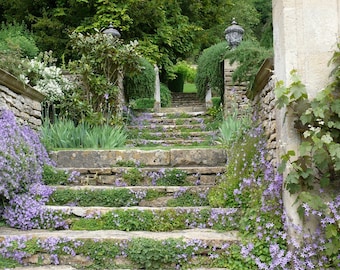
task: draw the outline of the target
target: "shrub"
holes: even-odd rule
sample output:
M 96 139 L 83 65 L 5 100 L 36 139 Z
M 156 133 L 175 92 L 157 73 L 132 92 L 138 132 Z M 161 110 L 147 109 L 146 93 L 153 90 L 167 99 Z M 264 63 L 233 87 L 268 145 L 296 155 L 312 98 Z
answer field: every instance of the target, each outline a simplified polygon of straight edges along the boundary
M 161 84 L 160 87 L 161 106 L 164 107 L 169 107 L 171 105 L 172 99 L 171 91 L 169 89 L 165 84 Z
M 153 67 L 145 58 L 139 58 L 139 64 L 141 67 L 141 71 L 134 74 L 129 75 L 125 76 L 124 81 L 124 86 L 125 94 L 128 100 L 144 98 L 152 98 L 154 94 L 155 88 L 155 72 Z
M 19 51 L 22 57 L 33 57 L 38 54 L 39 50 L 35 43 L 33 34 L 29 32 L 24 24 L 20 24 L 16 23 L 8 24 L 2 23 L 0 30 L 0 51 L 6 51 L 4 52 L 13 51 Z
M 234 82 L 248 82 L 247 89 L 249 92 L 253 85 L 256 76 L 260 67 L 265 59 L 272 57 L 272 50 L 261 46 L 258 41 L 248 40 L 242 42 L 236 49 L 232 50 L 228 50 L 224 55 L 224 59 L 229 59 L 231 64 L 237 61 L 238 65 L 233 73 L 232 77 Z
M 138 99 L 131 101 L 130 100 L 130 105 L 132 109 L 138 110 L 147 109 L 152 109 L 154 107 L 155 99 L 151 98 L 138 98 Z
M 203 51 L 202 55 L 199 57 L 198 62 L 197 73 L 195 82 L 196 84 L 197 92 L 200 98 L 204 99 L 208 88 L 210 87 L 214 92 L 216 92 L 221 96 L 224 91 L 223 86 L 224 88 L 224 80 L 222 62 L 224 59 L 224 55 L 228 49 L 226 42 L 220 42 Z

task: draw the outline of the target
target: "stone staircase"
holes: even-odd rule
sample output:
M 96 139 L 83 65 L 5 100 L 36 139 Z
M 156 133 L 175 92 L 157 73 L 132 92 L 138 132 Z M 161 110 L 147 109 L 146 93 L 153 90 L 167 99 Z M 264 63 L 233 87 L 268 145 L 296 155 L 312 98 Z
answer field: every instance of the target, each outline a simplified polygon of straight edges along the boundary
M 196 93 L 188 93 L 172 92 L 172 104 L 170 108 L 161 108 L 162 113 L 163 112 L 170 112 L 174 113 L 185 112 L 201 112 L 206 110 L 205 105 L 198 97 Z
M 69 229 L 61 230 L 41 230 L 21 231 L 9 228 L 1 228 L 0 238 L 11 236 L 23 236 L 37 238 L 41 241 L 45 239 L 69 239 L 66 241 L 92 241 L 92 247 L 101 243 L 100 248 L 110 242 L 110 247 L 115 246 L 121 249 L 119 255 L 102 255 L 106 264 L 95 268 L 97 261 L 87 254 L 66 254 L 58 258 L 61 267 L 87 269 L 180 269 L 182 264 L 184 269 L 211 269 L 211 258 L 217 257 L 224 252 L 224 247 L 240 240 L 237 231 L 238 209 L 211 208 L 207 199 L 208 192 L 215 184 L 219 175 L 224 172 L 226 157 L 225 150 L 213 144 L 215 134 L 213 130 L 206 127 L 211 120 L 203 111 L 188 111 L 188 106 L 180 107 L 183 103 L 174 102 L 180 106 L 171 109 L 181 108 L 175 112 L 143 113 L 138 115 L 129 127 L 129 148 L 117 150 L 65 150 L 53 152 L 51 156 L 58 167 L 70 171 L 77 171 L 81 174 L 74 183 L 54 186 L 55 190 L 47 209 L 63 213 L 63 217 L 67 219 Z M 154 240 L 164 244 L 173 239 L 192 249 L 190 257 L 179 259 L 178 265 L 170 263 L 159 266 L 149 265 L 140 257 L 140 263 L 131 257 L 127 248 L 133 240 L 143 239 L 139 242 Z M 29 265 L 47 265 L 43 269 L 53 262 L 49 254 L 34 254 L 23 262 Z M 152 247 L 145 245 L 141 252 Z M 198 104 L 191 103 L 192 108 Z M 106 254 L 101 249 L 97 251 Z

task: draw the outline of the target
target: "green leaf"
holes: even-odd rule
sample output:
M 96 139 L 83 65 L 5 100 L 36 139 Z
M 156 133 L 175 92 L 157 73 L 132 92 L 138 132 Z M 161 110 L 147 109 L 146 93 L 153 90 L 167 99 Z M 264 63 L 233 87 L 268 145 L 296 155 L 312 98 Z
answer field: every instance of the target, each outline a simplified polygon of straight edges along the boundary
M 300 146 L 299 151 L 300 149 L 300 154 L 303 156 L 311 153 L 312 149 L 312 144 L 310 142 L 304 141 Z
M 326 231 L 326 236 L 327 238 L 336 237 L 338 233 L 337 228 L 338 227 L 334 224 L 329 224 L 328 226 L 327 224 Z
M 323 188 L 327 187 L 328 185 L 329 187 L 330 181 L 329 174 L 325 175 L 323 175 L 320 180 L 320 186 Z

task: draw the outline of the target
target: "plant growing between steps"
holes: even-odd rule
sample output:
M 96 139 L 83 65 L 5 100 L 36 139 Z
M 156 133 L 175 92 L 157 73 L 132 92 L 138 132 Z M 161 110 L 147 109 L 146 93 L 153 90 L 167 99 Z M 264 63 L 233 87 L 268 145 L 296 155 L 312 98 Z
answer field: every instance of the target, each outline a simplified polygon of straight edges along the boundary
M 185 269 L 191 267 L 199 267 L 213 258 L 228 258 L 236 256 L 234 245 L 226 244 L 221 247 L 210 246 L 199 240 L 195 240 L 185 241 L 181 239 L 154 240 L 145 238 L 137 238 L 122 242 L 112 241 L 80 240 L 63 239 L 52 237 L 42 240 L 38 240 L 34 238 L 18 237 L 6 237 L 0 244 L 0 267 L 13 267 L 20 266 L 26 259 L 39 254 L 41 260 L 46 260 L 55 265 L 81 257 L 79 263 L 83 269 L 99 270 L 106 269 L 115 269 L 143 267 L 145 269 Z M 75 267 L 80 266 L 76 263 Z M 123 259 L 123 263 L 119 261 Z
M 18 125 L 12 112 L 4 109 L 0 109 L 0 132 L 2 135 L 0 138 L 0 178 L 1 182 L 0 191 L 0 196 L 3 206 L 0 210 L 2 218 L 11 226 L 23 229 L 42 228 L 64 228 L 67 226 L 60 213 L 55 213 L 43 207 L 52 192 L 51 188 L 43 184 L 42 177 L 44 165 L 51 166 L 52 164 L 44 147 L 40 142 L 37 134 L 27 126 Z

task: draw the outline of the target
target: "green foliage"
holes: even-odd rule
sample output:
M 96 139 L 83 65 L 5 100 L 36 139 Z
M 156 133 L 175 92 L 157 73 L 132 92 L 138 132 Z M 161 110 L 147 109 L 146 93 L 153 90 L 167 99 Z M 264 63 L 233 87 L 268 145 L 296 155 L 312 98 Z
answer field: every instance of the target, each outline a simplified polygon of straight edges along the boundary
M 143 110 L 150 109 L 154 108 L 155 99 L 151 98 L 139 98 L 135 100 L 130 100 L 130 105 L 133 110 Z
M 137 200 L 134 193 L 127 189 L 105 189 L 101 190 L 97 189 L 92 190 L 90 189 L 80 189 L 76 190 L 70 189 L 56 189 L 50 198 L 49 204 L 58 205 L 69 205 L 69 204 L 86 207 L 95 205 L 97 206 L 112 207 L 116 207 L 133 206 L 138 205 L 139 200 Z
M 44 165 L 43 168 L 43 172 L 42 176 L 43 182 L 47 185 L 64 185 L 68 184 L 69 174 L 67 171 L 61 170 L 49 165 Z
M 305 86 L 300 80 L 295 69 L 290 72 L 292 81 L 291 86 L 285 87 L 283 82 L 279 81 L 276 86 L 274 91 L 277 99 L 277 105 L 279 109 L 280 109 L 286 106 L 294 104 L 299 103 L 299 106 L 302 106 L 301 102 L 303 102 L 303 100 L 307 99 L 307 94 Z M 305 106 L 301 108 L 305 108 Z
M 203 51 L 203 52 L 199 58 L 198 61 L 197 73 L 195 82 L 196 84 L 197 92 L 200 98 L 204 100 L 208 88 L 212 88 L 212 91 L 217 92 L 219 96 L 222 96 L 223 91 L 224 93 L 223 70 L 222 62 L 224 59 L 224 55 L 228 49 L 227 42 L 220 42 Z
M 12 74 L 17 77 L 21 75 L 23 71 L 22 62 L 22 57 L 33 57 L 37 55 L 39 51 L 35 44 L 33 36 L 26 28 L 25 24 L 19 24 L 14 22 L 13 24 L 9 23 L 8 24 L 2 23 L 0 30 L 0 68 L 4 69 Z
M 157 183 L 158 185 L 171 186 L 182 186 L 187 184 L 186 177 L 187 179 L 187 174 L 185 171 L 175 168 L 173 169 L 166 169 L 163 176 L 159 180 Z
M 9 24 L 2 23 L 0 30 L 0 51 L 5 52 L 18 51 L 22 57 L 28 57 L 32 58 L 38 54 L 39 50 L 35 43 L 34 36 L 33 34 L 29 32 L 24 24 L 19 24 L 15 22 L 13 23 L 7 23 Z
M 83 241 L 83 244 L 78 246 L 76 250 L 78 254 L 82 254 L 87 257 L 91 258 L 93 262 L 89 267 L 90 270 L 99 269 L 97 270 L 104 269 L 108 269 L 112 268 L 113 264 L 112 260 L 117 256 L 119 256 L 121 252 L 121 249 L 118 242 L 108 240 L 104 241 L 95 241 L 87 239 Z
M 141 71 L 135 74 L 131 75 L 126 75 L 124 78 L 124 87 L 126 98 L 129 100 L 133 99 L 148 98 L 152 98 L 154 94 L 155 88 L 155 72 L 153 67 L 145 58 L 140 58 L 139 63 L 140 68 L 141 66 Z
M 239 218 L 238 213 L 229 214 L 225 216 L 222 211 L 219 215 L 212 209 L 206 208 L 205 209 L 188 211 L 184 212 L 176 211 L 174 207 L 173 209 L 155 210 L 145 210 L 141 211 L 136 209 L 118 209 L 99 215 L 95 215 L 91 218 L 70 218 L 70 225 L 72 230 L 112 230 L 135 231 L 144 231 L 163 232 L 177 230 L 182 230 L 190 228 L 191 224 L 199 224 L 219 230 L 234 230 L 238 226 Z
M 233 143 L 241 138 L 249 129 L 251 125 L 251 120 L 249 116 L 238 116 L 237 112 L 232 113 L 234 114 L 229 114 L 224 120 L 221 125 L 219 129 L 219 142 L 228 147 L 229 146 Z
M 46 120 L 41 128 L 42 142 L 48 149 L 65 148 L 97 148 L 110 149 L 123 146 L 125 143 L 127 136 L 124 129 L 120 127 L 116 127 L 105 124 L 103 125 L 91 125 L 85 122 L 75 125 L 72 120 L 57 119 L 53 124 Z
M 235 50 L 228 50 L 224 55 L 224 59 L 228 59 L 231 64 L 235 62 L 239 64 L 234 71 L 232 77 L 234 82 L 247 82 L 247 90 L 251 91 L 254 81 L 259 69 L 262 64 L 264 60 L 272 56 L 272 50 L 264 47 L 260 46 L 259 42 L 252 40 L 244 40 Z
M 333 87 L 337 84 L 333 83 L 318 93 L 314 100 L 308 101 L 305 87 L 301 82 L 296 74 L 296 71 L 292 71 L 292 83 L 288 88 L 284 87 L 282 82 L 279 82 L 278 86 L 275 90 L 277 97 L 277 104 L 279 108 L 287 106 L 293 109 L 298 118 L 297 121 L 297 126 L 302 126 L 302 130 L 304 139 L 299 148 L 300 155 L 295 160 L 291 162 L 291 157 L 295 155 L 294 151 L 288 151 L 282 158 L 283 162 L 282 171 L 288 162 L 290 163 L 293 169 L 287 176 L 285 185 L 291 193 L 295 193 L 307 190 L 313 189 L 316 178 L 321 186 L 325 189 L 330 183 L 339 179 L 340 173 L 340 115 L 338 93 L 338 89 Z
M 245 190 L 240 194 L 235 193 L 235 189 L 237 191 L 242 180 L 250 177 L 259 176 L 262 172 L 254 167 L 252 161 L 257 157 L 257 150 L 256 146 L 258 145 L 260 138 L 245 134 L 241 140 L 235 141 L 227 150 L 228 159 L 225 173 L 221 177 L 219 180 L 219 184 L 212 188 L 208 195 L 209 203 L 212 207 L 239 207 L 240 205 L 244 207 L 249 207 L 251 206 L 250 202 L 252 198 L 251 194 L 257 199 L 255 192 Z
M 182 93 L 183 92 L 185 79 L 184 78 L 184 74 L 178 72 L 174 74 L 175 76 L 175 78 L 169 80 L 167 84 L 171 92 L 178 92 Z
M 298 194 L 299 204 L 298 212 L 302 217 L 307 211 L 306 209 L 310 208 L 318 212 L 318 216 L 321 217 L 327 240 L 325 247 L 325 255 L 335 263 L 339 260 L 335 258 L 339 254 L 340 244 L 339 238 L 340 234 L 339 219 L 335 214 L 339 206 L 339 193 L 333 188 L 339 184 L 340 174 L 340 94 L 339 86 L 340 84 L 340 44 L 338 44 L 338 49 L 334 54 L 331 62 L 335 67 L 332 73 L 334 81 L 332 82 L 316 95 L 314 99 L 308 100 L 306 89 L 297 76 L 295 71 L 292 72 L 292 84 L 285 88 L 281 82 L 275 92 L 278 97 L 278 107 L 282 107 L 287 106 L 287 110 L 293 110 L 296 115 L 296 126 L 303 136 L 302 141 L 299 147 L 299 154 L 297 157 L 294 151 L 290 150 L 282 157 L 283 164 L 280 169 L 284 171 L 287 165 L 290 164 L 290 168 L 284 184 L 288 191 L 293 194 Z M 322 193 L 318 192 L 317 187 L 328 190 L 330 197 L 336 197 L 335 201 L 326 203 Z M 329 204 L 333 204 L 331 208 Z
M 143 182 L 144 177 L 140 168 L 131 168 L 124 172 L 123 171 L 122 177 L 123 179 L 128 185 L 133 186 L 139 185 L 139 184 Z
M 137 43 L 124 44 L 121 40 L 97 32 L 94 34 L 87 34 L 73 33 L 70 35 L 73 52 L 79 59 L 70 63 L 69 67 L 76 77 L 81 76 L 77 86 L 64 93 L 64 97 L 58 105 L 61 117 L 66 117 L 78 123 L 85 121 L 92 124 L 96 124 L 111 123 L 116 121 L 115 117 L 119 117 L 122 109 L 122 100 L 118 97 L 121 95 L 119 87 L 119 79 L 123 74 L 127 76 L 140 70 L 140 59 L 136 51 Z
M 209 204 L 208 200 L 207 199 L 206 194 L 198 193 L 196 192 L 186 191 L 173 198 L 168 201 L 167 202 L 167 206 L 170 207 L 190 206 L 208 206 Z
M 173 263 L 179 261 L 179 254 L 185 254 L 188 256 L 192 256 L 188 251 L 182 250 L 180 248 L 182 240 L 170 239 L 163 241 L 159 241 L 152 239 L 135 238 L 130 241 L 127 251 L 127 254 L 130 260 L 131 260 L 144 269 L 170 269 L 174 267 Z
M 161 83 L 160 88 L 161 107 L 169 107 L 171 105 L 172 99 L 171 91 L 169 89 L 165 84 Z

